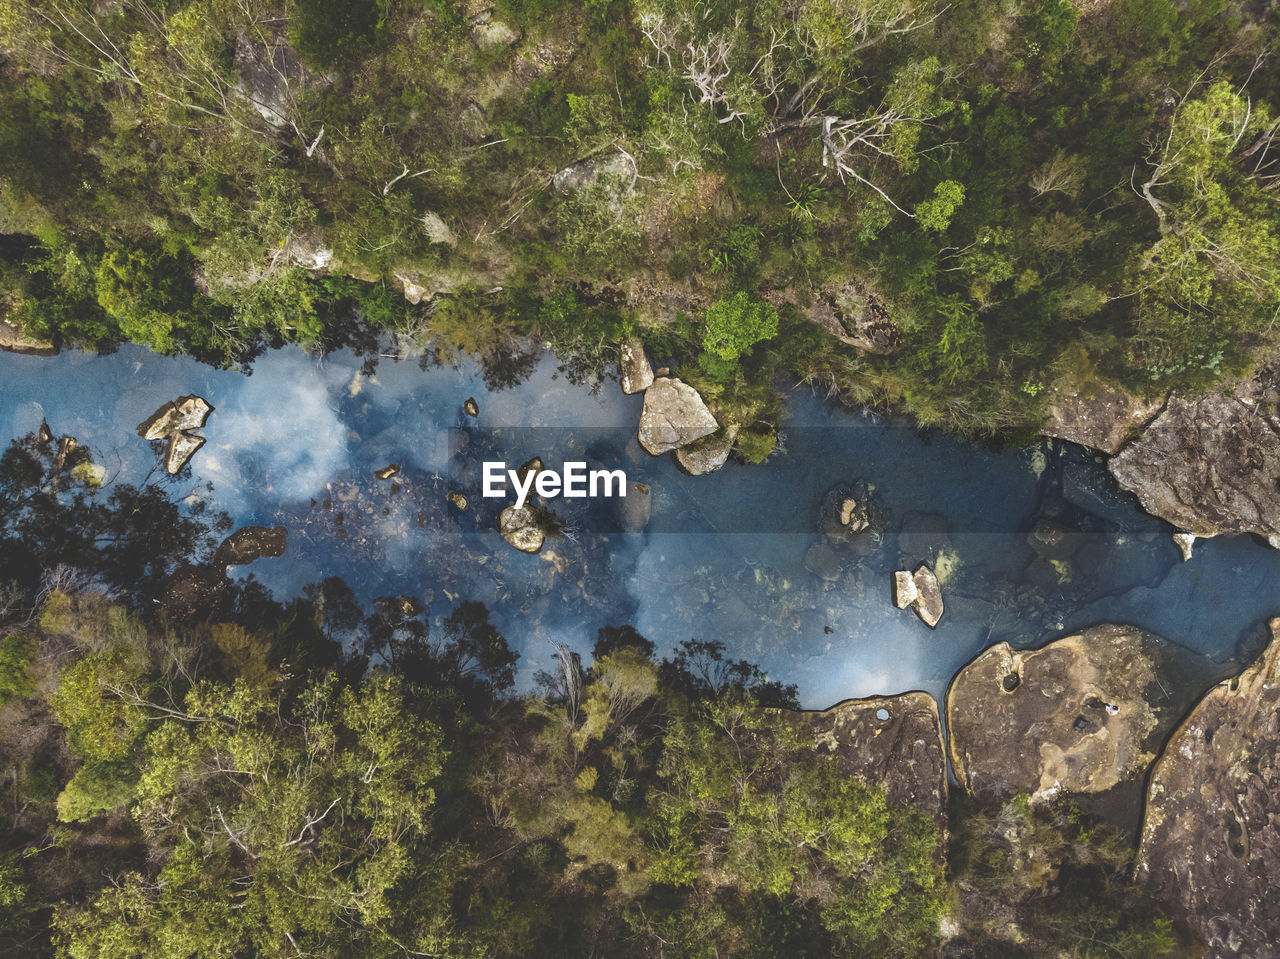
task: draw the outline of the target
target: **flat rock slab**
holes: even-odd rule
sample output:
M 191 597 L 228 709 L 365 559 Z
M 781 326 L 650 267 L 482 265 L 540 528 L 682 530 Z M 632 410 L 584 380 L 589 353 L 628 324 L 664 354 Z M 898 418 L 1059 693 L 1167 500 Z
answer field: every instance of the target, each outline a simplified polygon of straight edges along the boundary
M 1192 401 L 1173 396 L 1162 413 L 1136 438 L 1111 459 L 1109 467 L 1120 486 L 1136 494 L 1145 510 L 1198 537 L 1250 532 L 1266 538 L 1274 546 L 1280 546 L 1280 439 L 1273 422 L 1259 411 L 1264 404 L 1255 399 L 1260 385 L 1255 381 L 1241 386 L 1234 394 L 1212 393 Z
M 645 398 L 638 433 L 639 442 L 651 455 L 660 455 L 690 444 L 716 431 L 719 425 L 697 391 L 677 378 L 657 378 L 644 394 Z
M 255 526 L 246 526 L 235 531 L 225 538 L 215 554 L 213 564 L 225 566 L 248 564 L 260 558 L 282 556 L 287 548 L 287 528 L 282 526 L 271 527 Z
M 1137 880 L 1172 913 L 1185 918 L 1207 943 L 1209 959 L 1248 956 L 1252 959 L 1280 959 L 1280 620 L 1271 620 L 1272 641 L 1261 657 L 1240 675 L 1211 689 L 1170 739 L 1151 775 L 1136 874 Z
M 1095 796 L 1128 786 L 1126 806 L 1109 817 L 1123 825 L 1136 825 L 1141 783 L 1160 745 L 1179 718 L 1186 699 L 1167 697 L 1158 680 L 1173 654 L 1162 640 L 1133 627 L 1103 624 L 1053 642 L 1038 650 L 1015 651 L 1005 642 L 989 648 L 960 671 L 947 692 L 946 707 L 953 771 L 959 783 L 968 791 L 983 798 L 1004 797 L 1025 789 L 1035 801 L 1060 795 Z
M 620 354 L 620 377 L 622 391 L 626 394 L 633 394 L 645 391 L 654 381 L 653 369 L 646 355 L 642 341 L 636 337 L 630 337 L 622 343 Z
M 802 712 L 785 711 L 781 714 L 811 731 L 816 751 L 834 756 L 841 772 L 883 787 L 891 802 L 917 808 L 942 823 L 947 800 L 946 764 L 938 707 L 932 696 L 923 692 L 910 692 L 899 695 L 845 701 L 824 711 Z
M 1108 384 L 1100 383 L 1089 389 L 1070 391 L 1052 387 L 1047 421 L 1042 430 L 1044 434 L 1114 454 L 1146 424 L 1154 418 L 1163 404 L 1163 398 L 1149 401 L 1138 398 Z

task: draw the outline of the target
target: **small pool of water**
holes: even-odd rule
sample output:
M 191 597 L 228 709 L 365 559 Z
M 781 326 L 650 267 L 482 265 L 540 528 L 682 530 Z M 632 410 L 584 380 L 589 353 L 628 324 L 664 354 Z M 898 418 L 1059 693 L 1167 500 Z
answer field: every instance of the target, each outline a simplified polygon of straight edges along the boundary
M 248 376 L 130 347 L 108 357 L 68 353 L 49 359 L 0 354 L 0 440 L 24 435 L 46 418 L 55 432 L 75 435 L 120 480 L 139 484 L 159 464 L 134 428 L 163 402 L 195 392 L 216 406 L 188 475 L 168 482 L 176 499 L 201 499 L 244 523 L 288 526 L 288 554 L 244 567 L 282 597 L 326 576 L 342 576 L 365 602 L 379 595 L 411 595 L 440 617 L 462 599 L 482 600 L 521 657 L 521 683 L 549 664 L 553 643 L 565 642 L 586 653 L 601 625 L 631 623 L 665 652 L 688 638 L 723 640 L 732 655 L 757 662 L 775 679 L 798 684 L 804 704 L 818 708 L 845 698 L 921 688 L 939 696 L 964 662 L 995 641 L 1029 646 L 1101 621 L 1132 622 L 1179 644 L 1205 682 L 1227 674 L 1256 651 L 1265 619 L 1280 612 L 1280 554 L 1243 536 L 1197 542 L 1193 560 L 1181 563 L 1169 525 L 1144 514 L 1086 449 L 1047 440 L 1022 450 L 997 452 L 877 418 L 836 410 L 801 389 L 790 395 L 782 454 L 763 466 L 729 465 L 711 476 L 688 477 L 668 457 L 650 458 L 634 440 L 643 400 L 606 381 L 597 391 L 568 383 L 548 355 L 519 387 L 490 394 L 476 366 L 420 368 L 417 362 L 382 361 L 371 376 L 349 352 L 318 359 L 292 348 L 261 356 Z M 498 504 L 479 498 L 479 462 L 504 457 L 513 468 L 536 454 L 551 467 L 570 457 L 618 469 L 652 488 L 652 517 L 644 533 L 623 533 L 614 502 L 554 500 L 568 531 L 535 557 L 517 553 L 493 531 Z M 891 603 L 891 572 L 928 561 L 941 578 L 946 611 L 936 631 Z M 824 496 L 846 489 L 870 499 L 873 527 L 848 543 L 827 543 L 819 532 Z M 450 488 L 464 491 L 473 507 L 461 515 L 444 501 Z M 394 462 L 403 468 L 395 483 L 374 479 L 373 470 Z M 1034 548 L 1028 534 L 1045 521 L 1051 543 Z M 480 416 L 470 419 L 461 409 L 468 396 L 477 398 Z

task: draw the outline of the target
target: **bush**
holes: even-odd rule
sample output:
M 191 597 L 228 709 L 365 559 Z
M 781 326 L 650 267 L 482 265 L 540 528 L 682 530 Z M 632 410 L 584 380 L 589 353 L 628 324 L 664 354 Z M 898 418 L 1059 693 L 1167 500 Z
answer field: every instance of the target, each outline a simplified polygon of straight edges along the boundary
M 34 690 L 34 683 L 30 676 L 29 667 L 36 653 L 36 643 L 32 638 L 22 633 L 13 633 L 0 640 L 0 706 L 14 698 L 30 695 Z
M 778 317 L 776 309 L 772 305 L 753 299 L 745 292 L 739 291 L 731 299 L 719 301 L 708 308 L 702 339 L 703 352 L 698 362 L 706 373 L 716 379 L 725 380 L 732 378 L 737 371 L 740 357 L 758 343 L 773 338 L 778 333 Z

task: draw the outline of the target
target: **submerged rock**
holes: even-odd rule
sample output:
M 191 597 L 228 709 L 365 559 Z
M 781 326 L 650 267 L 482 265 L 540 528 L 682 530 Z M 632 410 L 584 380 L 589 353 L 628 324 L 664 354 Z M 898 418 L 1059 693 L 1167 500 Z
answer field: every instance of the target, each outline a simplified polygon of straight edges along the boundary
M 468 510 L 468 501 L 465 496 L 461 492 L 450 490 L 446 495 L 446 500 L 462 512 Z
M 373 470 L 373 474 L 376 479 L 383 481 L 390 479 L 401 472 L 401 467 L 397 464 L 389 464 L 388 466 Z
M 925 624 L 931 628 L 935 628 L 944 611 L 944 605 L 939 582 L 936 575 L 927 565 L 921 563 L 914 572 L 898 571 L 894 572 L 894 603 L 899 609 L 912 608 Z
M 1164 398 L 1148 401 L 1132 396 L 1117 388 L 1104 383 L 1098 383 L 1087 389 L 1072 392 L 1055 386 L 1050 389 L 1051 396 L 1047 421 L 1042 430 L 1044 434 L 1114 454 L 1158 413 Z
M 1002 797 L 1026 789 L 1035 801 L 1063 795 L 1095 795 L 1120 788 L 1120 807 L 1111 815 L 1121 825 L 1133 825 L 1140 802 L 1140 786 L 1161 742 L 1176 721 L 1186 699 L 1170 697 L 1159 683 L 1159 672 L 1169 662 L 1170 651 L 1158 638 L 1130 626 L 1103 624 L 1053 642 L 1038 650 L 1016 651 L 1005 642 L 989 648 L 958 673 L 946 695 L 946 710 L 954 775 L 966 790 L 981 797 Z
M 654 373 L 644 349 L 643 342 L 637 337 L 630 337 L 622 343 L 620 357 L 620 375 L 622 391 L 626 394 L 633 394 L 645 391 L 654 381 Z
M 218 566 L 244 565 L 264 557 L 278 557 L 283 555 L 287 547 L 287 528 L 282 526 L 271 527 L 247 526 L 237 530 L 225 538 L 214 555 L 213 565 Z
M 463 407 L 464 411 L 468 416 L 477 417 L 479 413 L 479 409 L 478 404 L 474 397 L 470 397 L 464 402 Z
M 1280 867 L 1280 619 L 1270 621 L 1272 641 L 1260 658 L 1236 677 L 1212 688 L 1168 742 L 1151 775 L 1135 879 L 1172 913 L 1182 916 L 1208 944 L 1209 959 L 1244 956 L 1260 959 L 1280 958 L 1280 899 L 1276 884 Z
M 1191 401 L 1174 395 L 1151 425 L 1113 457 L 1108 466 L 1120 485 L 1136 494 L 1145 510 L 1200 538 L 1223 534 L 1250 533 L 1265 537 L 1271 545 L 1280 547 L 1280 490 L 1275 479 L 1280 476 L 1280 435 L 1270 418 L 1259 411 L 1270 405 L 1269 394 L 1262 395 L 1261 379 L 1241 385 L 1233 394 L 1212 393 Z
M 884 788 L 891 803 L 911 806 L 931 815 L 940 825 L 947 801 L 946 761 L 938 707 L 933 697 L 923 692 L 910 692 L 895 696 L 848 700 L 821 712 L 783 712 L 787 718 L 805 727 L 814 737 L 814 749 L 833 756 L 841 774 L 858 777 Z
M 737 425 L 731 425 L 718 435 L 711 435 L 677 450 L 675 455 L 678 462 L 683 469 L 692 475 L 703 475 L 720 469 L 727 461 L 739 431 Z
M 506 542 L 522 552 L 536 555 L 541 549 L 545 540 L 545 535 L 534 510 L 527 505 L 522 507 L 508 506 L 502 510 L 499 517 L 499 530 Z
M 627 484 L 626 495 L 620 499 L 618 505 L 623 528 L 626 532 L 638 533 L 648 525 L 651 517 L 651 488 L 645 484 L 629 480 Z
M 719 425 L 696 390 L 676 378 L 657 378 L 645 393 L 644 406 L 638 431 L 639 442 L 651 455 L 660 455 L 690 444 L 716 431 Z
M 804 568 L 825 581 L 833 582 L 839 579 L 843 570 L 843 563 L 840 556 L 832 546 L 825 542 L 820 541 L 810 546 L 805 555 L 803 561 Z

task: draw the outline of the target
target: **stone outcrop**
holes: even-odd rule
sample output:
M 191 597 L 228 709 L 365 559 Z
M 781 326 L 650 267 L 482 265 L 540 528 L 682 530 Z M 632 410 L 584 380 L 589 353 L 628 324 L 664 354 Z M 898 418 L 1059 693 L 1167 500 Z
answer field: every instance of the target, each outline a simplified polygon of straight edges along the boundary
M 44 356 L 51 356 L 56 355 L 58 351 L 52 342 L 29 336 L 10 323 L 0 320 L 0 350 L 21 354 Z
M 653 369 L 646 355 L 642 341 L 636 337 L 628 337 L 622 344 L 620 352 L 620 378 L 622 391 L 626 394 L 633 394 L 645 391 L 654 381 Z
M 581 190 L 596 184 L 602 176 L 625 177 L 630 178 L 634 172 L 631 161 L 619 151 L 601 157 L 585 160 L 560 170 L 552 177 L 552 186 L 557 192 L 565 194 Z
M 203 427 L 214 408 L 203 398 L 193 394 L 179 398 L 164 405 L 137 427 L 138 434 L 148 441 L 169 440 L 164 456 L 165 469 L 169 474 L 176 475 L 205 443 L 205 438 L 191 431 Z
M 499 531 L 508 544 L 525 553 L 536 554 L 541 550 L 545 540 L 545 534 L 534 509 L 527 505 L 521 507 L 509 506 L 503 509 L 499 516 Z
M 1106 383 L 1096 383 L 1090 387 L 1073 391 L 1064 386 L 1051 386 L 1047 421 L 1042 430 L 1044 434 L 1114 454 L 1158 413 L 1163 403 L 1163 398 L 1150 401 L 1140 399 Z
M 244 565 L 265 557 L 278 557 L 283 555 L 287 547 L 287 528 L 282 526 L 271 527 L 247 526 L 237 530 L 225 538 L 214 555 L 213 565 L 218 566 Z
M 1244 956 L 1260 959 L 1280 958 L 1280 893 L 1276 890 L 1280 869 L 1280 620 L 1271 620 L 1271 643 L 1259 659 L 1236 677 L 1211 689 L 1169 740 L 1151 775 L 1136 874 L 1137 880 L 1173 914 L 1184 918 L 1208 944 L 1208 959 Z
M 904 341 L 901 332 L 891 318 L 882 300 L 859 280 L 851 279 L 841 282 L 824 286 L 808 310 L 807 318 L 844 343 L 871 353 L 890 354 L 900 349 Z
M 1280 431 L 1269 412 L 1279 395 L 1273 386 L 1277 374 L 1269 368 L 1231 393 L 1212 393 L 1191 401 L 1173 395 L 1160 415 L 1136 438 L 1111 459 L 1109 467 L 1120 486 L 1135 493 L 1147 511 L 1196 536 L 1209 537 L 1222 534 L 1251 533 L 1265 538 L 1274 546 L 1280 546 Z
M 727 461 L 739 431 L 736 424 L 725 428 L 722 433 L 706 437 L 676 451 L 677 462 L 684 470 L 692 475 L 703 475 L 720 469 Z
M 1175 532 L 1171 538 L 1179 550 L 1183 561 L 1187 561 L 1191 559 L 1193 554 L 1194 544 L 1196 537 L 1194 534 L 1183 532 Z
M 1002 797 L 1026 789 L 1035 801 L 1065 794 L 1078 798 L 1110 793 L 1113 809 L 1102 813 L 1122 828 L 1135 826 L 1143 779 L 1158 749 L 1186 706 L 1186 694 L 1170 694 L 1160 683 L 1160 673 L 1170 664 L 1171 650 L 1157 638 L 1133 627 L 1105 624 L 1053 642 L 1040 649 L 1019 651 L 1002 642 L 984 651 L 956 675 L 945 699 L 952 765 L 957 781 L 970 792 L 983 798 Z
M 903 570 L 894 572 L 894 603 L 900 609 L 912 608 L 923 622 L 931 628 L 935 628 L 945 609 L 939 582 L 936 575 L 927 565 L 922 563 L 912 572 Z
M 842 774 L 858 777 L 884 788 L 891 802 L 911 806 L 933 816 L 940 826 L 945 811 L 947 796 L 945 755 L 937 702 L 925 692 L 910 692 L 899 695 L 845 701 L 825 711 L 783 713 L 786 717 L 805 726 L 814 737 L 814 749 L 833 756 Z
M 657 378 L 645 393 L 644 405 L 638 431 L 639 442 L 651 455 L 660 455 L 690 444 L 716 431 L 719 425 L 696 390 L 676 378 Z

